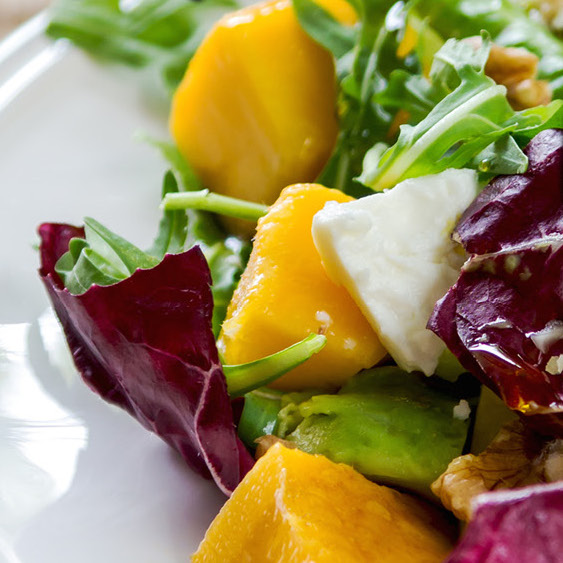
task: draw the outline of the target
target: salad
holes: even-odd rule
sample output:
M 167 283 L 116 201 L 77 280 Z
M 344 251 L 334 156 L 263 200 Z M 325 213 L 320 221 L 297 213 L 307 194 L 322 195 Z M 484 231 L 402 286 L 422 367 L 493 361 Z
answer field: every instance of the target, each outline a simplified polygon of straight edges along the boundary
M 276 0 L 246 7 L 215 0 L 193 3 L 146 0 L 134 4 L 61 0 L 53 9 L 49 34 L 69 38 L 94 54 L 153 71 L 171 96 L 170 140 L 147 139 L 170 163 L 161 185 L 163 216 L 153 246 L 144 251 L 90 217 L 81 226 L 47 223 L 40 226 L 41 276 L 62 325 L 76 365 L 86 383 L 106 401 L 119 405 L 175 449 L 195 472 L 212 479 L 228 497 L 222 520 L 253 511 L 243 490 L 281 475 L 271 467 L 296 472 L 299 494 L 310 485 L 303 476 L 319 462 L 350 487 L 349 499 L 368 486 L 369 507 L 383 503 L 411 531 L 392 540 L 383 527 L 376 540 L 393 542 L 389 560 L 407 560 L 406 536 L 446 534 L 431 505 L 440 502 L 469 527 L 449 556 L 450 561 L 483 561 L 501 551 L 505 560 L 556 560 L 562 536 L 563 349 L 561 282 L 563 115 L 563 47 L 554 16 L 542 20 L 536 7 L 515 2 L 424 2 Z M 257 531 L 252 527 L 230 535 L 218 516 L 195 560 L 239 560 L 232 543 Z M 450 550 L 430 542 L 413 560 L 442 560 Z M 282 494 L 278 488 L 255 503 L 268 502 Z M 491 390 L 505 405 L 491 408 Z M 336 551 L 319 560 L 342 560 Z M 349 560 L 372 560 L 358 551 Z M 507 415 L 515 420 L 500 428 Z M 337 508 L 317 507 L 318 514 Z

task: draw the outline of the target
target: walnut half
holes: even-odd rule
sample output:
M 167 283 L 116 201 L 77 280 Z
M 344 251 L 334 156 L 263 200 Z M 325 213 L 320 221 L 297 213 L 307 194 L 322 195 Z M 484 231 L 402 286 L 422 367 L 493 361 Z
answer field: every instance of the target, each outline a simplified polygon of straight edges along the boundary
M 541 80 L 537 80 L 537 68 L 539 60 L 537 56 L 523 48 L 503 47 L 493 44 L 485 68 L 485 73 L 498 84 L 504 85 L 507 89 L 507 98 L 514 110 L 520 110 L 549 103 L 553 97 L 548 82 Z M 476 49 L 482 45 L 481 37 L 471 37 L 464 40 Z
M 468 454 L 454 459 L 443 474 L 432 485 L 432 490 L 440 499 L 445 507 L 453 512 L 458 519 L 468 521 L 471 516 L 471 502 L 478 494 L 494 490 L 514 488 L 539 483 L 552 482 L 563 479 L 563 439 L 544 441 L 525 427 L 519 419 L 504 426 L 488 447 L 479 455 Z

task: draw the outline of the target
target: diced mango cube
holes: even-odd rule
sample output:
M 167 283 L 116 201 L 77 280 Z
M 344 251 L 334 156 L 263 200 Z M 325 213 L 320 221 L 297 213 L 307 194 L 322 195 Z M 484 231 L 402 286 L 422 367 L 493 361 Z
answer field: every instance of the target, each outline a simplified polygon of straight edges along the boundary
M 336 80 L 332 55 L 308 36 L 298 22 L 290 0 L 276 0 L 257 4 L 227 15 L 216 24 L 201 45 L 190 63 L 184 78 L 174 96 L 169 126 L 180 150 L 207 186 L 213 191 L 242 199 L 270 204 L 276 199 L 282 188 L 294 182 L 311 181 L 318 175 L 332 152 L 338 129 L 336 110 Z M 353 22 L 356 14 L 345 0 L 322 0 L 322 5 L 345 22 Z
M 366 562 L 391 563 L 429 563 L 442 561 L 452 546 L 450 537 L 435 509 L 410 496 L 370 482 L 349 466 L 334 463 L 321 455 L 312 455 L 275 444 L 257 463 L 240 484 L 213 522 L 192 559 L 193 563 L 300 563 L 312 561 L 316 563 L 362 563 Z
M 329 201 L 345 202 L 353 199 L 337 190 L 332 190 L 316 184 L 297 184 L 284 189 L 279 198 L 266 215 L 259 220 L 252 253 L 247 267 L 230 304 L 218 343 L 225 364 L 238 364 L 252 361 L 276 352 L 301 340 L 311 333 L 326 334 L 327 342 L 325 348 L 301 365 L 277 380 L 272 386 L 281 389 L 301 389 L 311 387 L 334 387 L 342 385 L 347 379 L 362 369 L 371 367 L 384 357 L 386 353 L 370 325 L 346 290 L 329 279 L 313 242 L 311 231 L 313 216 Z

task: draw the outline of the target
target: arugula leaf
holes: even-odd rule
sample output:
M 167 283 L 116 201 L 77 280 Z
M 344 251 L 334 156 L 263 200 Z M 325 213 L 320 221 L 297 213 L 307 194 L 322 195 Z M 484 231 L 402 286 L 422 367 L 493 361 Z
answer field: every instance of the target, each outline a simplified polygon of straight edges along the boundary
M 180 152 L 175 144 L 167 141 L 160 140 L 143 133 L 137 135 L 139 140 L 149 144 L 158 150 L 165 161 L 167 161 L 174 175 L 178 176 L 178 183 L 182 190 L 189 191 L 194 191 L 203 189 L 204 187 L 196 173 L 188 163 Z
M 497 0 L 493 3 L 489 0 L 417 0 L 411 4 L 410 11 L 425 19 L 432 28 L 444 37 L 462 38 L 479 34 L 483 29 L 490 33 L 495 43 L 504 46 L 524 47 L 539 56 L 538 77 L 549 81 L 554 99 L 563 98 L 563 42 L 557 37 L 543 24 L 530 17 L 522 7 L 510 0 Z
M 360 173 L 364 154 L 375 142 L 384 140 L 393 116 L 381 108 L 373 99 L 374 94 L 384 86 L 386 77 L 391 73 L 392 68 L 407 68 L 411 61 L 398 58 L 396 54 L 397 38 L 400 25 L 396 26 L 396 21 L 402 21 L 399 13 L 401 3 L 397 3 L 394 14 L 395 22 L 391 22 L 388 13 L 395 2 L 391 0 L 354 0 L 350 2 L 358 14 L 359 23 L 352 27 L 338 22 L 313 0 L 294 0 L 294 7 L 299 21 L 306 32 L 335 55 L 339 90 L 338 106 L 340 130 L 336 146 L 330 159 L 319 178 L 320 183 L 339 189 L 357 197 L 368 193 L 353 179 Z
M 470 162 L 469 167 L 477 170 L 481 173 L 491 175 L 505 174 L 507 170 L 513 170 L 517 175 L 525 172 L 527 168 L 528 162 L 527 158 L 511 135 L 505 135 L 482 151 Z
M 138 269 L 150 269 L 157 265 L 167 253 L 181 253 L 185 248 L 187 219 L 185 213 L 180 211 L 166 211 L 161 219 L 158 232 L 151 249 L 145 252 L 123 238 L 117 235 L 92 218 L 84 218 L 84 238 L 71 238 L 68 252 L 62 255 L 55 266 L 55 270 L 71 294 L 78 295 L 85 293 L 92 285 L 107 286 L 127 278 Z M 168 172 L 165 176 L 162 190 L 163 196 L 178 191 L 177 183 L 172 173 Z
M 158 233 L 152 246 L 147 253 L 162 259 L 166 253 L 178 253 L 184 250 L 187 236 L 187 217 L 185 213 L 181 213 L 165 210 L 160 223 Z M 167 171 L 163 182 L 162 194 L 162 198 L 165 198 L 167 194 L 178 192 L 178 184 L 172 172 Z
M 232 398 L 241 396 L 274 381 L 292 369 L 302 364 L 313 355 L 323 349 L 326 344 L 326 337 L 318 334 L 311 334 L 303 340 L 278 352 L 255 361 L 237 365 L 223 365 L 223 370 L 227 383 L 229 394 Z
M 507 137 L 511 133 L 523 132 L 543 126 L 557 108 L 548 110 L 516 112 L 510 107 L 505 95 L 506 90 L 484 74 L 484 66 L 488 56 L 490 40 L 484 32 L 482 47 L 476 51 L 464 43 L 452 39 L 448 40 L 436 55 L 430 75 L 431 85 L 424 90 L 427 99 L 432 100 L 444 96 L 416 126 L 403 125 L 396 143 L 377 160 L 372 157 L 366 160 L 360 180 L 376 190 L 388 189 L 406 178 L 438 173 L 448 168 L 458 168 L 470 166 L 482 171 L 507 174 L 524 172 L 526 168 L 526 158 L 516 143 Z M 418 111 L 423 112 L 424 108 L 421 104 Z
M 153 267 L 159 262 L 156 258 L 144 252 L 131 243 L 114 233 L 92 218 L 87 217 L 84 219 L 86 239 L 90 247 L 102 258 L 114 266 L 121 269 L 126 275 L 130 275 L 138 269 L 148 269 Z
M 63 254 L 55 266 L 55 270 L 62 280 L 65 286 L 72 294 L 77 295 L 83 294 L 93 285 L 105 286 L 113 284 L 128 277 L 138 269 L 148 269 L 154 267 L 160 260 L 146 253 L 91 218 L 85 218 L 85 239 L 74 238 L 70 241 L 68 253 Z
M 352 50 L 357 40 L 358 33 L 356 27 L 346 26 L 337 21 L 331 14 L 313 0 L 293 0 L 293 5 L 299 21 L 301 25 L 313 39 L 332 53 L 339 58 Z
M 538 123 L 526 128 L 519 129 L 514 135 L 518 140 L 520 146 L 524 146 L 534 137 L 540 132 L 547 129 L 563 129 L 563 100 L 556 100 L 545 106 L 539 106 L 527 109 L 520 112 L 523 116 L 535 117 Z
M 69 251 L 60 258 L 55 266 L 55 270 L 71 294 L 78 295 L 87 291 L 92 285 L 96 284 L 101 286 L 110 285 L 126 278 L 128 276 L 91 250 L 89 244 L 85 239 L 77 238 L 72 238 L 69 244 Z
M 387 84 L 385 88 L 374 95 L 374 101 L 379 104 L 387 110 L 402 110 L 409 120 L 416 123 L 426 117 L 440 99 L 435 99 L 436 93 L 432 90 L 431 85 L 425 77 L 417 74 L 413 74 L 401 69 L 397 69 L 391 73 Z
M 235 0 L 140 0 L 130 7 L 131 3 L 114 0 L 58 0 L 50 11 L 51 20 L 47 32 L 51 37 L 69 39 L 82 48 L 98 56 L 135 67 L 155 67 L 161 74 L 165 85 L 171 92 L 178 85 L 189 61 L 208 30 L 222 15 L 239 7 Z
M 189 226 L 186 243 L 186 248 L 198 244 L 202 250 L 210 268 L 213 281 L 212 289 L 214 302 L 213 319 L 213 332 L 217 338 L 229 303 L 250 255 L 251 244 L 247 241 L 235 236 L 228 236 L 218 224 L 212 214 L 191 209 L 186 210 L 178 210 L 173 213 L 187 214 Z M 182 191 L 198 191 L 204 188 L 189 164 L 180 153 L 175 145 L 167 142 L 148 139 L 151 144 L 160 150 L 161 154 L 168 162 Z

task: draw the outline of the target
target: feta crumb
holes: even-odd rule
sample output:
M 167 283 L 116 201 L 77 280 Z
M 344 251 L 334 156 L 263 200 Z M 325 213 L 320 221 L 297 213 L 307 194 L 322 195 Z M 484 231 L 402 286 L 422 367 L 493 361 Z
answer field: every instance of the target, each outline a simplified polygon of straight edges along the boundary
M 563 338 L 563 321 L 555 320 L 547 323 L 543 329 L 539 331 L 527 334 L 531 339 L 536 347 L 543 353 L 547 353 L 550 347 Z
M 558 356 L 554 356 L 550 358 L 546 365 L 546 370 L 549 374 L 554 375 L 560 375 L 563 371 L 563 354 Z
M 471 413 L 471 409 L 468 402 L 463 399 L 453 408 L 453 417 L 459 420 L 464 421 L 468 419 Z
M 323 325 L 327 327 L 331 325 L 332 323 L 332 319 L 329 314 L 325 311 L 317 311 L 315 315 L 315 319 Z

